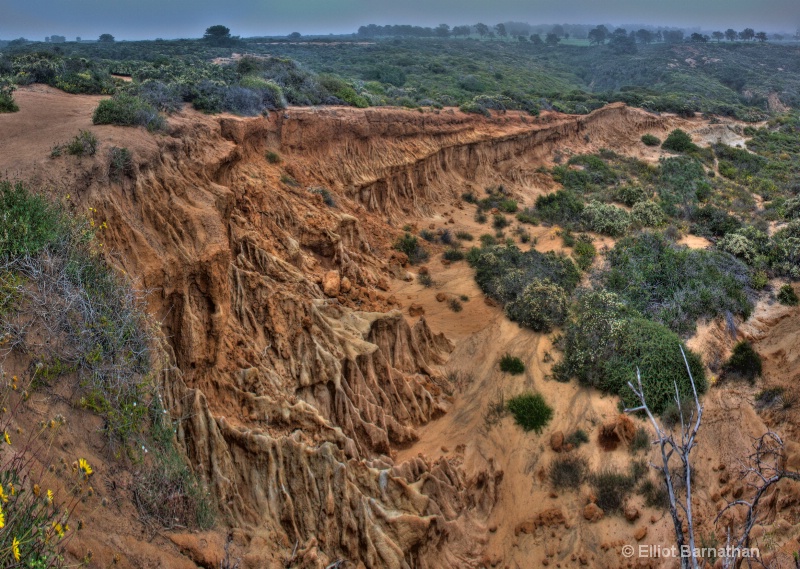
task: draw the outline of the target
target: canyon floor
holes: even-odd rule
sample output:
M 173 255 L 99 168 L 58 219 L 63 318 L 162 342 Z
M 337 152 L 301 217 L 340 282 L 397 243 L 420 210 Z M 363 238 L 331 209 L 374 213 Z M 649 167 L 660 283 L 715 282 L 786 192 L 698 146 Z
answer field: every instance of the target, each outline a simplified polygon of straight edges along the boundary
M 562 451 L 559 436 L 582 428 L 590 438 L 580 449 L 593 470 L 628 466 L 633 459 L 625 443 L 606 451 L 596 441 L 602 427 L 641 419 L 621 419 L 617 398 L 551 378 L 551 366 L 560 356 L 551 334 L 537 334 L 507 320 L 501 307 L 483 297 L 466 262 L 442 263 L 442 246 L 432 245 L 426 268 L 435 283 L 427 288 L 416 280 L 420 270 L 391 248 L 404 227 L 485 233 L 461 193 L 503 184 L 523 207 L 556 188 L 539 170 L 564 156 L 606 149 L 655 163 L 664 153 L 639 141 L 644 132 L 663 137 L 679 126 L 701 144 L 744 142 L 740 123 L 654 115 L 616 103 L 581 117 L 547 112 L 538 117 L 512 112 L 485 117 L 452 110 L 290 108 L 261 119 L 205 115 L 186 109 L 170 117 L 167 133 L 90 124 L 99 97 L 70 95 L 35 84 L 15 93 L 21 112 L 0 116 L 0 170 L 7 178 L 26 180 L 80 215 L 93 210 L 107 258 L 141 290 L 162 337 L 159 383 L 181 447 L 219 505 L 218 525 L 205 532 L 162 528 L 141 521 L 127 487 L 138 466 L 109 457 L 91 414 L 68 405 L 57 390 L 35 394 L 27 422 L 58 412 L 67 417 L 65 438 L 55 457 L 83 453 L 96 465 L 96 491 L 110 505 L 83 507 L 84 528 L 70 541 L 69 554 L 93 567 L 215 567 L 237 559 L 241 568 L 314 567 L 424 568 L 447 567 L 674 567 L 676 559 L 623 557 L 622 545 L 673 544 L 670 516 L 633 496 L 626 515 L 586 516 L 591 491 L 554 492 L 547 480 L 547 465 Z M 724 527 L 713 520 L 724 503 L 745 491 L 735 476 L 755 437 L 772 428 L 786 439 L 788 465 L 800 469 L 799 409 L 756 410 L 755 395 L 776 385 L 796 393 L 800 370 L 800 310 L 763 299 L 733 337 L 723 322 L 703 322 L 688 344 L 710 362 L 726 357 L 738 339 L 749 339 L 764 359 L 764 377 L 755 385 L 731 383 L 712 387 L 704 398 L 705 414 L 694 456 L 697 531 L 705 543 L 724 544 Z M 775 567 L 795 567 L 792 554 L 800 548 L 800 485 L 785 482 L 770 494 L 767 514 L 753 533 Z M 509 416 L 492 418 L 491 406 L 531 389 L 543 394 L 556 413 L 542 434 L 523 432 Z M 89 157 L 51 156 L 51 149 L 86 129 L 101 141 L 97 155 Z M 134 156 L 134 173 L 120 181 L 109 178 L 108 150 L 126 146 Z M 528 227 L 537 250 L 568 252 L 554 226 Z M 502 374 L 496 363 L 505 352 L 521 357 L 527 366 L 523 375 Z M 9 375 L 29 364 L 24 358 L 4 362 Z M 692 248 L 709 246 L 708 240 L 689 236 L 683 241 Z M 452 311 L 447 301 L 464 296 L 461 312 Z M 598 250 L 614 241 L 595 236 Z M 319 187 L 328 191 L 334 205 L 327 204 Z M 655 450 L 638 454 L 655 461 Z

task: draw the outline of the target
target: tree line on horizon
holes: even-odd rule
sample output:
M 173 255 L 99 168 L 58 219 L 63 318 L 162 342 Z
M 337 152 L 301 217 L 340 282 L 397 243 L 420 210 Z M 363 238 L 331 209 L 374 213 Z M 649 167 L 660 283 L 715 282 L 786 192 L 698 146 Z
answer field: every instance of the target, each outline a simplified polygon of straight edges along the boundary
M 680 43 L 687 40 L 700 43 L 712 41 L 755 41 L 765 42 L 771 39 L 779 41 L 787 38 L 781 34 L 768 35 L 765 31 L 758 32 L 749 27 L 739 31 L 730 28 L 724 31 L 714 31 L 710 35 L 697 32 L 688 33 L 681 29 L 651 29 L 643 28 L 629 31 L 619 26 L 611 32 L 604 24 L 595 27 L 579 25 L 557 24 L 549 28 L 516 22 L 506 22 L 492 26 L 482 23 L 452 26 L 441 24 L 435 27 L 428 27 L 409 25 L 381 25 L 371 24 L 359 27 L 356 35 L 361 38 L 404 37 L 466 38 L 470 37 L 511 39 L 523 42 L 529 41 L 538 44 L 545 43 L 551 45 L 557 44 L 563 39 L 588 39 L 591 44 L 602 45 L 608 41 L 620 43 L 623 35 L 636 43 L 644 44 L 657 43 Z M 800 40 L 800 31 L 794 38 Z

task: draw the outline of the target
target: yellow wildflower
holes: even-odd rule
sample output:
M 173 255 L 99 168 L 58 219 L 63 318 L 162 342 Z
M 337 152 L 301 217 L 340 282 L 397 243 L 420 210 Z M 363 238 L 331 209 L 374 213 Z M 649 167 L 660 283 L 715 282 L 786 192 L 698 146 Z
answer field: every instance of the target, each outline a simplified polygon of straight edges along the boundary
M 7 431 L 4 431 L 4 433 L 3 437 L 5 441 L 8 445 L 11 445 L 11 442 L 10 437 Z
M 62 524 L 57 522 L 53 522 L 53 528 L 60 538 L 64 538 L 64 530 Z
M 20 561 L 20 552 L 19 547 L 20 543 L 16 537 L 14 537 L 12 541 L 12 548 L 13 554 L 15 561 Z
M 9 486 L 10 492 L 12 496 L 16 495 L 16 493 L 15 486 L 12 484 L 14 483 L 9 482 Z
M 0 483 L 0 501 L 1 499 L 3 503 L 7 503 L 8 502 L 8 498 L 5 493 L 3 486 Z
M 5 516 L 1 505 L 0 507 L 0 529 L 4 528 L 5 526 Z
M 33 489 L 34 495 L 38 497 L 40 494 L 40 487 L 38 484 L 34 484 Z
M 93 470 L 86 459 L 80 457 L 79 462 L 79 467 L 87 477 L 93 474 Z
M 48 489 L 47 492 L 47 497 L 48 503 L 52 504 L 53 500 L 53 494 L 52 490 Z

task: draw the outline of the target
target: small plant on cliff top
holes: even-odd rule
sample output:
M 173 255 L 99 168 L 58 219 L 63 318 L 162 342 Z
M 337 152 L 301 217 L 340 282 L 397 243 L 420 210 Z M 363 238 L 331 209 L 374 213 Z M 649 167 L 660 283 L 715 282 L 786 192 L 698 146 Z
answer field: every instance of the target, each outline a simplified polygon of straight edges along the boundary
M 569 453 L 557 457 L 551 462 L 548 471 L 548 476 L 553 487 L 557 489 L 575 489 L 579 488 L 586 476 L 588 469 L 588 464 L 586 459 L 578 454 Z
M 508 409 L 514 417 L 516 424 L 520 425 L 525 431 L 535 431 L 538 435 L 549 422 L 553 416 L 553 412 L 552 408 L 548 406 L 541 394 L 525 393 L 509 400 L 507 404 Z
M 791 306 L 797 306 L 800 302 L 800 300 L 794 290 L 792 286 L 788 284 L 784 284 L 779 290 L 777 297 L 778 302 L 784 305 Z
M 761 358 L 748 341 L 741 341 L 735 345 L 731 356 L 724 366 L 725 376 L 729 375 L 747 380 L 752 383 L 755 379 L 761 375 L 762 369 L 762 363 Z

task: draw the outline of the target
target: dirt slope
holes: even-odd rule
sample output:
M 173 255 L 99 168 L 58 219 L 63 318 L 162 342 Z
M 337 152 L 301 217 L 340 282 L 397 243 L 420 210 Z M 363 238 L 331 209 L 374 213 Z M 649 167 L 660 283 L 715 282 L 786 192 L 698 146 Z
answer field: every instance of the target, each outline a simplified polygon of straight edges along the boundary
M 547 559 L 564 565 L 619 566 L 618 546 L 644 525 L 650 542 L 669 541 L 662 515 L 645 509 L 635 525 L 616 517 L 589 524 L 581 515 L 586 495 L 553 496 L 541 478 L 554 452 L 548 447 L 550 431 L 584 428 L 594 438 L 598 425 L 616 419 L 616 402 L 597 393 L 548 380 L 550 340 L 509 323 L 498 308 L 485 305 L 463 263 L 433 270 L 440 288 L 422 290 L 391 243 L 406 223 L 468 229 L 472 213 L 458 198 L 465 189 L 503 183 L 526 204 L 551 189 L 535 170 L 559 155 L 608 148 L 656 159 L 659 154 L 638 142 L 644 131 L 664 136 L 672 127 L 707 128 L 704 124 L 612 105 L 582 118 L 549 113 L 536 118 L 510 112 L 490 119 L 449 110 L 422 113 L 395 109 L 292 109 L 263 118 L 209 117 L 187 110 L 171 118 L 167 134 L 150 134 L 140 129 L 90 126 L 95 100 L 35 86 L 17 92 L 20 113 L 0 116 L 0 171 L 35 181 L 78 210 L 93 206 L 108 226 L 102 237 L 110 259 L 139 282 L 167 340 L 168 365 L 160 379 L 191 463 L 217 497 L 223 522 L 209 537 L 172 533 L 182 552 L 199 565 L 220 557 L 227 528 L 234 528 L 233 554 L 247 567 L 323 567 L 342 559 L 358 567 L 527 567 Z M 711 496 L 719 486 L 710 472 L 721 460 L 719 441 L 741 440 L 764 427 L 743 394 L 721 392 L 709 398 L 710 413 L 722 426 L 709 430 L 701 460 L 709 465 L 706 493 Z M 507 419 L 488 429 L 484 421 L 487 404 L 500 393 L 507 397 L 529 388 L 542 391 L 558 412 L 544 436 L 525 435 Z M 50 148 L 71 138 L 80 129 L 91 129 L 101 140 L 98 156 L 49 158 Z M 108 180 L 107 153 L 111 146 L 129 147 L 135 157 L 135 175 L 120 182 Z M 497 373 L 496 358 L 507 351 L 524 356 L 529 370 L 519 379 Z M 627 462 L 626 450 L 602 453 L 593 442 L 586 451 L 593 466 Z M 435 299 L 437 292 L 471 297 L 457 316 Z M 446 369 L 468 370 L 475 379 L 466 385 L 451 385 Z M 560 247 L 551 229 L 536 228 L 541 250 Z M 121 547 L 132 567 L 141 539 L 132 537 Z M 732 405 L 748 417 L 735 425 L 726 420 Z M 412 301 L 425 308 L 424 318 L 407 316 Z M 329 189 L 334 207 L 309 189 Z M 96 534 L 91 537 L 101 547 L 115 538 Z M 279 164 L 266 160 L 268 150 L 280 154 Z M 709 496 L 706 520 L 716 506 Z

